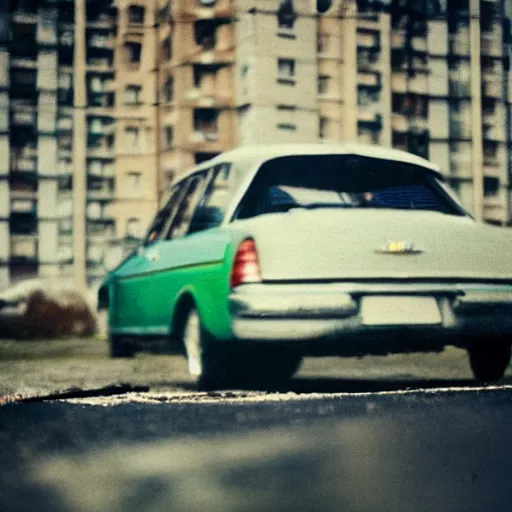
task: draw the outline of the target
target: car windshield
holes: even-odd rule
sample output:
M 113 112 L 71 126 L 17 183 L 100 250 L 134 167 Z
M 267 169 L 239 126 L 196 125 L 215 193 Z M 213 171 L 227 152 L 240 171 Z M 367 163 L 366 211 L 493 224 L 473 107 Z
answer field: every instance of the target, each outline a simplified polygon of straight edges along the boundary
M 281 212 L 296 208 L 316 209 L 321 208 L 379 208 L 435 211 L 455 215 L 465 215 L 464 211 L 444 190 L 435 174 L 427 169 L 408 163 L 350 155 L 310 155 L 278 158 L 265 163 L 258 172 L 241 203 L 236 218 L 248 218 L 260 214 Z

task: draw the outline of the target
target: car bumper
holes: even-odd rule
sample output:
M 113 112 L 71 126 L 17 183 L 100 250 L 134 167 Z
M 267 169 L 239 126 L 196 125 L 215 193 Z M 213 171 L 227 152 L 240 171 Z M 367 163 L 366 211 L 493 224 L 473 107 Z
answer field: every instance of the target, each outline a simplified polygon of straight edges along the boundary
M 505 285 L 451 284 L 414 284 L 344 283 L 340 284 L 305 285 L 299 284 L 251 284 L 240 286 L 229 295 L 229 302 L 233 334 L 237 340 L 258 341 L 322 341 L 334 340 L 338 343 L 366 338 L 391 338 L 400 333 L 424 334 L 432 338 L 445 339 L 447 344 L 461 345 L 465 343 L 461 336 L 485 334 L 512 335 L 512 286 Z M 394 323 L 392 314 L 382 324 L 376 323 L 369 325 L 365 320 L 362 309 L 362 304 L 366 297 L 397 298 L 428 297 L 438 310 L 438 320 L 422 323 L 421 317 L 411 323 Z

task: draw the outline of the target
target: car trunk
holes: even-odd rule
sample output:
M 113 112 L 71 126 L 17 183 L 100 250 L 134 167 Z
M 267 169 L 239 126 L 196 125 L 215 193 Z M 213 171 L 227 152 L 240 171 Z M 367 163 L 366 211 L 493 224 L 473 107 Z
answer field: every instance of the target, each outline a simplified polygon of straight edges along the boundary
M 261 216 L 234 224 L 250 233 L 256 241 L 263 280 L 272 281 L 294 281 L 372 279 L 415 279 L 419 278 L 446 279 L 512 279 L 511 236 L 504 229 L 477 224 L 467 217 L 451 215 L 428 211 L 341 208 L 331 209 L 322 208 L 313 210 L 295 209 L 287 213 Z M 412 245 L 413 253 L 385 252 L 389 243 L 404 241 Z

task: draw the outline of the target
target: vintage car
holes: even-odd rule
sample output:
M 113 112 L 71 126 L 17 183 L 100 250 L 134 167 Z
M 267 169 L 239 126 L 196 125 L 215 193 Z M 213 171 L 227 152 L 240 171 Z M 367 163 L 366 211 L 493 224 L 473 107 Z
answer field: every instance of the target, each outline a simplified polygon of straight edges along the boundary
M 485 382 L 501 379 L 510 361 L 512 325 L 512 236 L 505 228 L 476 223 L 447 185 L 437 166 L 415 155 L 389 148 L 342 143 L 336 144 L 272 145 L 237 148 L 196 166 L 175 184 L 139 248 L 107 276 L 99 291 L 99 308 L 107 308 L 112 357 L 131 356 L 141 341 L 162 337 L 186 354 L 189 370 L 200 386 L 221 386 L 247 379 L 284 379 L 294 374 L 304 356 L 356 356 L 438 351 L 450 344 L 467 350 L 474 377 Z

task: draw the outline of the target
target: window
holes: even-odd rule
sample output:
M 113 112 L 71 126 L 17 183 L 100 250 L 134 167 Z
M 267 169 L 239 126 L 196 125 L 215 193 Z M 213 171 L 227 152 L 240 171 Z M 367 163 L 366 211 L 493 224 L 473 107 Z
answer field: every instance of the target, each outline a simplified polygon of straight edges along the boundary
M 165 148 L 168 149 L 172 149 L 173 141 L 173 126 L 165 126 L 164 129 L 164 140 Z
M 100 118 L 94 118 L 90 120 L 89 125 L 89 133 L 91 134 L 102 135 L 103 133 L 103 124 Z
M 140 151 L 140 130 L 136 127 L 127 127 L 125 130 L 125 148 L 130 152 L 135 153 Z
M 141 185 L 141 172 L 128 172 L 127 175 L 127 189 L 129 197 L 141 197 L 140 183 Z
M 165 61 L 169 61 L 172 57 L 172 48 L 170 36 L 162 42 L 161 52 L 162 50 L 162 59 Z
M 211 89 L 215 88 L 215 80 L 217 68 L 215 66 L 199 64 L 195 64 L 193 67 L 193 71 L 194 87 L 199 89 L 205 85 Z
M 102 93 L 104 90 L 104 81 L 98 76 L 92 76 L 90 79 L 89 85 L 91 92 L 98 93 Z
M 193 214 L 204 190 L 207 173 L 203 172 L 202 174 L 195 175 L 186 180 L 186 184 L 187 188 L 183 199 L 180 203 L 172 222 L 166 239 L 178 238 L 187 234 Z
M 293 26 L 295 22 L 296 18 L 296 14 L 293 8 L 293 4 L 292 0 L 280 0 L 280 4 L 277 12 L 278 32 L 279 35 L 283 35 L 283 31 L 289 31 L 293 30 Z
M 173 90 L 174 82 L 173 77 L 169 75 L 163 86 L 162 91 L 163 97 L 165 102 L 168 102 L 166 103 L 172 102 L 173 98 Z
M 172 189 L 170 197 L 165 206 L 158 212 L 145 237 L 143 244 L 148 245 L 161 238 L 168 223 L 174 215 L 176 210 L 180 203 L 185 187 L 185 183 L 183 181 L 179 183 Z
M 58 88 L 61 89 L 70 89 L 72 86 L 72 74 L 70 73 L 59 73 L 58 78 Z
M 487 197 L 495 196 L 498 194 L 499 190 L 499 179 L 495 177 L 486 177 L 488 176 L 484 177 L 484 195 Z
M 217 124 L 218 120 L 218 111 L 214 109 L 194 109 L 194 131 L 203 134 L 206 140 L 216 140 L 217 138 L 218 128 Z
M 205 192 L 194 213 L 191 221 L 188 233 L 192 233 L 219 226 L 222 221 L 231 196 L 230 191 L 231 166 L 228 164 L 222 164 L 215 167 L 212 178 L 209 182 Z
M 132 85 L 128 85 L 124 92 L 124 105 L 138 105 L 141 103 L 140 98 L 141 86 Z
M 247 218 L 262 214 L 287 211 L 291 208 L 374 208 L 435 211 L 455 215 L 465 214 L 455 205 L 432 174 L 425 169 L 406 163 L 353 155 L 299 155 L 270 160 L 263 164 L 242 200 L 236 218 Z
M 318 35 L 317 44 L 317 49 L 318 53 L 323 53 L 328 51 L 329 44 L 330 40 L 330 38 L 329 34 L 320 34 Z
M 326 138 L 327 131 L 328 119 L 325 117 L 320 117 L 319 120 L 319 138 L 324 139 L 322 138 Z
M 321 94 L 326 94 L 328 90 L 329 82 L 329 77 L 327 76 L 319 76 L 318 79 L 318 93 Z
M 297 130 L 297 126 L 295 124 L 291 123 L 278 123 L 277 126 L 278 129 L 288 131 L 295 131 Z
M 283 59 L 279 58 L 277 63 L 277 67 L 278 83 L 295 83 L 294 76 L 295 78 L 295 61 L 292 59 Z
M 203 47 L 203 49 L 208 50 L 213 50 L 216 44 L 216 39 L 215 30 L 216 26 L 212 20 L 197 20 L 194 25 L 194 35 L 196 44 Z
M 369 106 L 377 102 L 379 102 L 380 98 L 380 90 L 376 88 L 362 87 L 358 87 L 358 105 L 362 107 Z
M 165 190 L 171 190 L 172 186 L 174 182 L 175 174 L 176 174 L 174 170 L 172 169 L 167 169 L 164 171 L 165 183 Z
M 144 24 L 145 9 L 144 7 L 136 5 L 130 5 L 128 9 L 129 19 L 129 23 L 134 24 Z
M 126 64 L 137 65 L 140 63 L 141 57 L 141 50 L 142 48 L 140 43 L 132 42 L 128 42 L 124 44 L 124 59 Z
M 141 237 L 140 220 L 138 217 L 130 217 L 127 221 L 126 232 L 126 236 L 129 238 L 133 238 L 137 239 Z
M 102 163 L 100 160 L 91 160 L 88 165 L 88 174 L 95 176 L 101 176 L 103 168 Z

